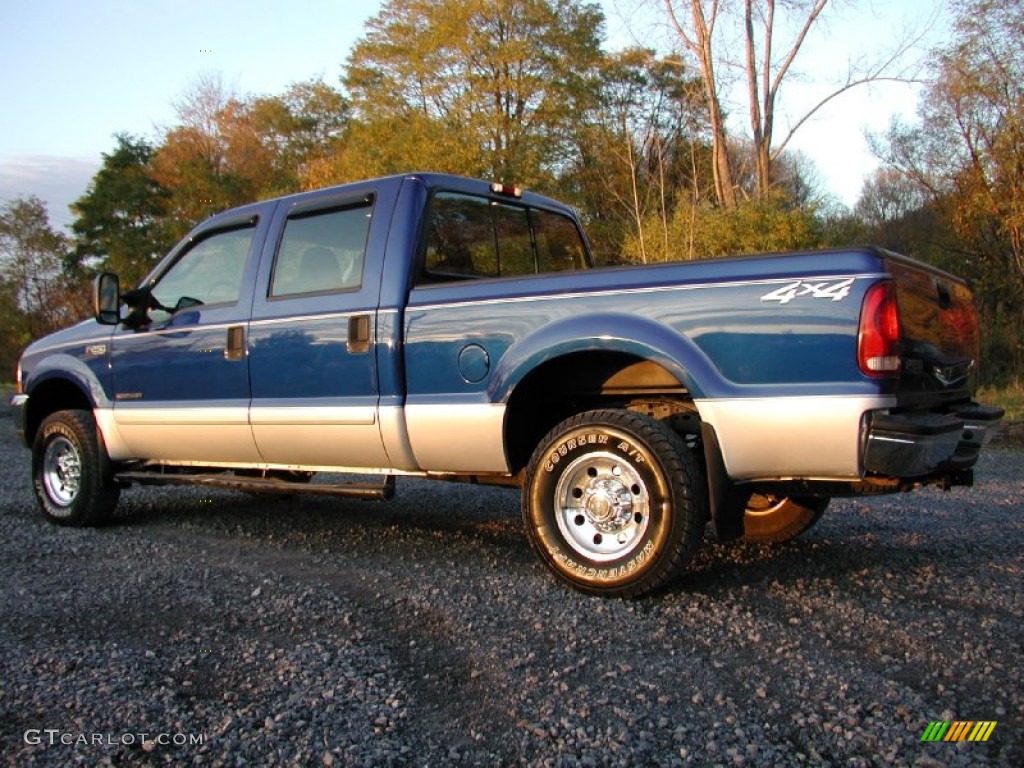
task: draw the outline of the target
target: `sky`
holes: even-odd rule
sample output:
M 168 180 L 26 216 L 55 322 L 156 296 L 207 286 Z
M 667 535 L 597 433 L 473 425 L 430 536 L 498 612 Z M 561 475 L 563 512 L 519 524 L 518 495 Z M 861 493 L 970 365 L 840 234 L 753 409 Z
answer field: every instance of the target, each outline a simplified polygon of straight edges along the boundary
M 336 86 L 347 54 L 381 4 L 379 0 L 171 0 L 0 0 L 0 203 L 33 193 L 45 201 L 54 227 L 67 226 L 73 221 L 67 206 L 85 192 L 105 153 L 114 148 L 114 134 L 124 132 L 156 140 L 174 121 L 174 102 L 202 75 L 217 75 L 238 94 L 278 94 L 290 84 L 320 76 Z M 797 64 L 800 77 L 785 88 L 778 132 L 843 78 L 848 61 L 891 44 L 909 26 L 936 15 L 943 0 L 835 0 L 829 21 L 808 43 Z M 884 131 L 894 114 L 913 121 L 918 89 L 901 83 L 850 91 L 801 128 L 790 147 L 806 153 L 815 163 L 824 187 L 849 206 L 855 202 L 864 179 L 877 164 L 868 149 L 864 131 Z M 640 41 L 666 50 L 672 39 L 655 0 L 600 0 L 606 15 L 606 50 L 617 50 Z M 934 44 L 944 30 L 939 23 L 927 44 Z M 745 115 L 735 102 L 734 115 Z

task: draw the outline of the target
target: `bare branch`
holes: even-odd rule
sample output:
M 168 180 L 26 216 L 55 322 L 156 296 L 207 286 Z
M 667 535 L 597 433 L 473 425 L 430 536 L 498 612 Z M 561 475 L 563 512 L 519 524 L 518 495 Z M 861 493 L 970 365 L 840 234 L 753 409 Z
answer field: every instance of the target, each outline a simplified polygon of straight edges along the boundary
M 797 120 L 787 132 L 783 139 L 775 145 L 771 153 L 772 160 L 780 155 L 802 125 L 809 121 L 814 115 L 831 102 L 848 91 L 859 86 L 875 83 L 883 83 L 888 82 L 910 84 L 923 82 L 918 78 L 893 76 L 889 77 L 869 75 L 849 81 L 840 88 L 832 92 L 823 98 Z
M 770 91 L 773 100 L 806 38 L 809 31 L 827 4 L 829 0 L 816 0 L 815 4 L 807 16 L 802 27 L 783 62 L 780 66 L 773 80 Z

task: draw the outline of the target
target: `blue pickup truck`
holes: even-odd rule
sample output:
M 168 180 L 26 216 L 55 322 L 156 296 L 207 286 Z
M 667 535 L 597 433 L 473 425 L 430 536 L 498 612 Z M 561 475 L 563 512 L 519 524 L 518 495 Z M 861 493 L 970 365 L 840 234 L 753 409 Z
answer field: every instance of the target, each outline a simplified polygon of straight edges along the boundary
M 720 540 L 783 541 L 815 524 L 832 497 L 903 491 L 922 485 L 969 485 L 977 458 L 1003 411 L 973 403 L 979 334 L 969 289 L 962 280 L 904 257 L 872 247 L 631 267 L 594 268 L 583 229 L 570 207 L 507 185 L 424 172 L 371 180 L 248 205 L 212 217 L 195 228 L 138 287 L 123 292 L 112 273 L 96 278 L 94 318 L 31 344 L 20 361 L 14 418 L 32 452 L 33 489 L 44 514 L 59 525 L 96 525 L 110 518 L 122 489 L 132 484 L 203 484 L 252 491 L 283 491 L 388 498 L 398 474 L 520 486 L 526 535 L 542 562 L 565 583 L 589 593 L 626 596 L 651 591 L 677 576 L 697 550 L 709 522 Z M 310 482 L 315 473 L 366 475 L 380 482 Z

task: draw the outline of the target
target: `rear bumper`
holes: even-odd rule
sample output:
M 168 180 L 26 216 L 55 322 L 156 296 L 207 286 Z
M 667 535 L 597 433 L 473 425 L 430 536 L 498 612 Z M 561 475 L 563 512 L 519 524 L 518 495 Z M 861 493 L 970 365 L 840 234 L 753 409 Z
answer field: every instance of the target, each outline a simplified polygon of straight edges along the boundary
M 938 473 L 954 473 L 970 469 L 976 462 L 981 449 L 990 441 L 1003 414 L 1003 409 L 975 404 L 955 408 L 946 413 L 918 412 L 895 414 L 873 414 L 868 424 L 863 463 L 867 472 L 892 478 L 917 478 Z

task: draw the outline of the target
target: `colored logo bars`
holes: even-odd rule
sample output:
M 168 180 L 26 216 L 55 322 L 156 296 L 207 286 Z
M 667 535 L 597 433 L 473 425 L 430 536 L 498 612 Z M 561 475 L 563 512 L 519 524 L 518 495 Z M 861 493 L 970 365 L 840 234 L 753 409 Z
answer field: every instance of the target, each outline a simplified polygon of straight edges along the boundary
M 957 742 L 966 740 L 983 742 L 988 740 L 996 725 L 997 721 L 931 721 L 925 730 L 921 738 L 921 742 L 935 742 L 940 741 Z

